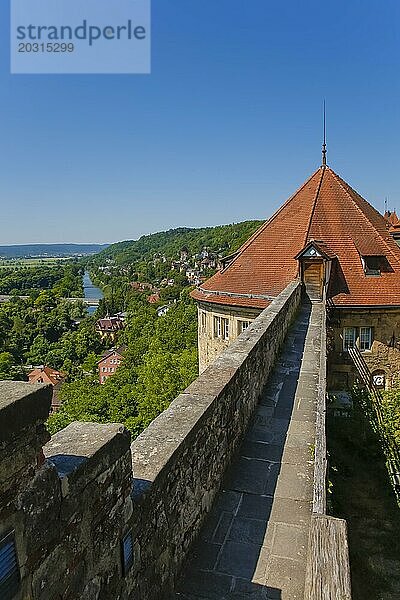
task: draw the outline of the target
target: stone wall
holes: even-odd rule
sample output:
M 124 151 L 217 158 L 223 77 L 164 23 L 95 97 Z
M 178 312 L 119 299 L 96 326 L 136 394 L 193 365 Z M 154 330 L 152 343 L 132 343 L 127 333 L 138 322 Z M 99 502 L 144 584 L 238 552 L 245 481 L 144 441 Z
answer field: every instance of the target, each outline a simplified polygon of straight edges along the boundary
M 241 322 L 251 322 L 260 314 L 261 310 L 238 307 L 231 307 L 222 305 L 198 302 L 198 340 L 199 362 L 199 372 L 201 373 L 238 337 L 241 332 Z M 223 334 L 220 336 L 215 335 L 215 327 L 214 318 L 218 318 L 227 319 L 229 326 L 229 334 L 226 338 Z
M 225 352 L 220 355 L 200 377 L 181 394 L 132 444 L 135 495 L 134 528 L 138 572 L 133 574 L 133 597 L 148 600 L 161 600 L 172 589 L 175 577 L 210 508 L 216 494 L 220 488 L 224 474 L 237 450 L 288 329 L 298 309 L 301 298 L 301 284 L 296 282 L 290 285 Z
M 50 439 L 43 424 L 50 408 L 51 390 L 44 386 L 1 382 L 0 390 L 0 545 L 7 534 L 12 534 L 19 567 L 18 594 L 9 598 L 39 600 L 126 600 L 130 599 L 157 600 L 168 598 L 185 557 L 201 526 L 248 424 L 259 396 L 301 299 L 301 285 L 297 282 L 290 285 L 216 361 L 182 394 L 130 445 L 130 435 L 119 425 L 101 425 L 90 423 L 74 423 Z M 127 563 L 121 558 L 124 540 Z
M 350 389 L 354 383 L 356 376 L 355 368 L 346 353 L 343 352 L 343 343 L 342 336 L 344 327 L 373 327 L 373 342 L 371 350 L 362 353 L 371 373 L 375 371 L 383 371 L 386 376 L 386 388 L 400 387 L 400 309 L 381 309 L 359 310 L 335 309 L 335 324 L 330 331 L 329 376 L 329 389 Z
M 45 457 L 41 448 L 50 438 L 43 424 L 49 414 L 52 391 L 51 386 L 8 382 L 0 383 L 0 543 L 10 533 L 18 563 L 17 593 L 0 586 L 0 597 L 4 600 L 41 600 L 117 598 L 123 586 L 120 554 L 122 538 L 132 511 L 131 491 L 132 471 L 130 448 L 130 435 L 119 425 L 101 425 L 90 423 L 74 423 L 55 436 L 44 447 Z

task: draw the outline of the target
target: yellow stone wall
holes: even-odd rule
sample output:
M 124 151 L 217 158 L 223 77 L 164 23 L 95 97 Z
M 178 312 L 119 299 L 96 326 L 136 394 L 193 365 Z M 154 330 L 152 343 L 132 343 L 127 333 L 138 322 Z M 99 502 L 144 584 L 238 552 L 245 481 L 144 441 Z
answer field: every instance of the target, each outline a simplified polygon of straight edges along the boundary
M 400 309 L 380 309 L 368 310 L 362 309 L 346 310 L 348 309 L 335 310 L 335 325 L 331 328 L 329 338 L 330 351 L 329 362 L 329 375 L 328 382 L 330 389 L 343 389 L 354 384 L 355 376 L 355 370 L 348 356 L 343 351 L 343 328 L 348 327 L 373 327 L 373 342 L 371 350 L 361 352 L 371 372 L 380 370 L 385 372 L 386 378 L 386 388 L 400 387 Z
M 198 303 L 198 338 L 199 360 L 199 372 L 202 373 L 216 357 L 236 339 L 240 333 L 241 322 L 246 321 L 252 321 L 260 314 L 261 310 L 250 309 L 234 307 L 229 307 L 221 305 L 204 303 Z M 228 320 L 229 328 L 229 334 L 228 339 L 224 339 L 223 331 L 220 338 L 215 335 L 214 324 L 214 317 L 218 317 Z

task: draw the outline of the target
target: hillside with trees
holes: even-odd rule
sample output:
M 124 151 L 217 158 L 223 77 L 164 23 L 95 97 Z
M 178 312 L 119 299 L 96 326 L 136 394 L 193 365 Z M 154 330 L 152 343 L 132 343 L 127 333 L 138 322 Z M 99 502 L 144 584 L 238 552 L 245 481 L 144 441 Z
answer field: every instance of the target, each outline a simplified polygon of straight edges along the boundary
M 45 290 L 51 290 L 55 297 L 74 298 L 79 298 L 83 296 L 83 289 L 82 280 L 83 270 L 81 266 L 76 263 L 66 263 L 53 266 L 42 265 L 38 265 L 33 268 L 21 266 L 17 267 L 5 267 L 0 269 L 0 294 L 14 296 L 27 296 L 32 294 L 34 296 Z
M 123 311 L 127 313 L 125 327 L 114 344 L 125 348 L 123 362 L 114 375 L 99 385 L 96 367 L 97 355 L 93 352 L 86 362 L 86 368 L 92 367 L 92 371 L 63 385 L 60 394 L 63 403 L 59 412 L 49 418 L 49 427 L 53 433 L 74 420 L 85 420 L 101 422 L 121 422 L 137 436 L 158 414 L 167 408 L 170 402 L 194 380 L 198 373 L 197 334 L 197 309 L 189 294 L 194 285 L 188 276 L 188 270 L 194 273 L 197 267 L 203 279 L 216 270 L 219 259 L 238 249 L 261 224 L 257 220 L 243 223 L 212 228 L 194 229 L 180 228 L 143 237 L 136 241 L 128 241 L 113 245 L 86 262 L 93 280 L 102 290 L 105 297 L 100 302 L 97 316 Z M 162 306 L 167 309 L 162 315 L 156 310 Z
M 26 379 L 26 366 L 46 364 L 63 371 L 71 378 L 83 375 L 84 365 L 89 353 L 102 351 L 102 345 L 94 327 L 94 319 L 86 318 L 86 309 L 82 303 L 72 303 L 58 298 L 50 291 L 42 291 L 35 298 L 23 299 L 16 299 L 0 304 L 0 379 Z
M 196 307 L 184 291 L 180 300 L 164 317 L 158 317 L 155 308 L 140 300 L 130 307 L 129 314 L 126 327 L 119 338 L 117 343 L 126 346 L 123 363 L 112 377 L 103 385 L 99 385 L 96 369 L 96 358 L 93 354 L 92 373 L 63 385 L 60 394 L 63 403 L 59 412 L 51 416 L 48 423 L 50 431 L 54 433 L 75 420 L 93 421 L 102 423 L 113 422 L 121 422 L 136 436 L 159 414 L 169 406 L 170 402 L 196 378 L 198 373 Z
M 125 265 L 152 259 L 156 253 L 169 257 L 178 256 L 182 247 L 188 248 L 190 254 L 197 254 L 204 248 L 210 248 L 214 251 L 220 253 L 224 256 L 233 252 L 241 246 L 263 222 L 261 221 L 246 221 L 241 223 L 196 229 L 192 228 L 179 228 L 143 236 L 135 241 L 126 241 L 110 245 L 91 260 L 95 265 L 103 264 L 108 260 L 112 261 L 117 265 Z

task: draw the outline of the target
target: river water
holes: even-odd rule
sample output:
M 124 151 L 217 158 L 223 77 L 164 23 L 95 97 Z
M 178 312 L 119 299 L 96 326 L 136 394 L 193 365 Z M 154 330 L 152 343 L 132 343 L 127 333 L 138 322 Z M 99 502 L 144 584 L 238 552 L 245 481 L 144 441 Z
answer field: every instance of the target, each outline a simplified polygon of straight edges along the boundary
M 96 287 L 92 282 L 90 277 L 89 272 L 86 271 L 83 278 L 84 292 L 84 297 L 88 299 L 92 299 L 98 300 L 104 297 L 102 292 L 100 288 Z M 92 314 L 96 311 L 96 307 L 88 307 L 88 314 Z

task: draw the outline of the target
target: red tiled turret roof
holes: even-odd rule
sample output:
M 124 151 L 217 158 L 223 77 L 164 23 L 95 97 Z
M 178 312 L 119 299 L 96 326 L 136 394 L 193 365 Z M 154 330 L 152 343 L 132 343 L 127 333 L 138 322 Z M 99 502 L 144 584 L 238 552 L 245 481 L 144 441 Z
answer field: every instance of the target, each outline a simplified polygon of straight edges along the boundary
M 391 212 L 386 210 L 385 217 L 390 224 L 390 225 L 395 226 L 400 224 L 400 221 L 396 213 L 396 211 Z
M 329 167 L 320 167 L 301 187 L 243 246 L 228 265 L 191 293 L 196 300 L 236 306 L 266 307 L 299 273 L 299 263 L 295 258 L 312 239 L 333 258 L 330 294 L 336 304 L 344 306 L 373 306 L 400 305 L 400 249 L 387 230 L 387 220 Z M 381 255 L 387 257 L 380 277 L 367 277 L 360 257 Z

